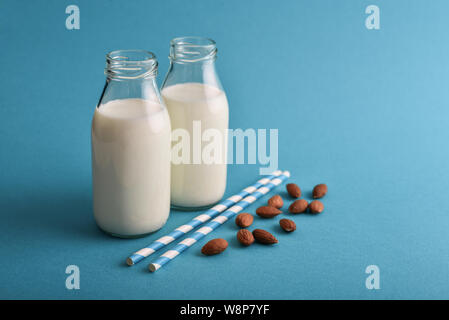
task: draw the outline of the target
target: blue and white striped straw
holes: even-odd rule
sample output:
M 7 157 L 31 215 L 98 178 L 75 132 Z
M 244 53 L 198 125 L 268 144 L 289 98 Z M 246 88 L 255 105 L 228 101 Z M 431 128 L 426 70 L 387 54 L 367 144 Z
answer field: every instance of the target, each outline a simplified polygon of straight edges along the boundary
M 242 210 L 251 204 L 290 177 L 290 173 L 288 171 L 284 171 L 280 176 L 274 179 L 269 183 L 261 187 L 253 193 L 242 200 L 238 203 L 208 223 L 203 227 L 194 232 L 191 237 L 187 238 L 180 242 L 172 249 L 167 251 L 148 266 L 151 272 L 155 272 L 156 271 L 179 255 L 181 253 L 186 250 L 198 241 L 230 219 Z
M 279 176 L 282 172 L 280 171 L 275 171 L 271 174 L 261 179 L 254 184 L 244 189 L 239 193 L 230 197 L 219 204 L 213 207 L 202 214 L 196 217 L 186 224 L 179 227 L 167 235 L 156 240 L 148 246 L 137 251 L 127 258 L 126 263 L 131 266 L 139 262 L 167 245 L 202 224 L 214 217 L 235 204 L 245 197 L 251 194 L 260 187 L 267 184 L 272 179 Z

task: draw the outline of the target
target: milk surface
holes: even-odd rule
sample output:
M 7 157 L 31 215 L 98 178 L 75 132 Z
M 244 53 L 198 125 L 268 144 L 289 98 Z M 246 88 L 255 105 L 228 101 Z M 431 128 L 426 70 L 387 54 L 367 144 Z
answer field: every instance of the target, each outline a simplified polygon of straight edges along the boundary
M 226 186 L 226 176 L 227 168 L 226 164 L 227 144 L 228 112 L 228 104 L 226 96 L 223 91 L 212 86 L 199 83 L 184 83 L 165 87 L 161 92 L 168 110 L 170 117 L 172 130 L 179 128 L 187 130 L 192 138 L 193 134 L 193 121 L 201 121 L 201 127 L 202 131 L 212 128 L 219 130 L 224 138 L 222 145 L 223 162 L 219 164 L 172 164 L 171 171 L 171 204 L 180 207 L 204 207 L 219 201 L 223 196 Z M 190 154 L 193 155 L 193 143 L 190 143 Z
M 111 101 L 96 108 L 92 124 L 92 147 L 94 216 L 99 227 L 109 233 L 125 237 L 141 235 L 155 231 L 163 226 L 168 217 L 170 208 L 170 123 L 166 109 L 160 104 L 140 99 L 124 99 Z

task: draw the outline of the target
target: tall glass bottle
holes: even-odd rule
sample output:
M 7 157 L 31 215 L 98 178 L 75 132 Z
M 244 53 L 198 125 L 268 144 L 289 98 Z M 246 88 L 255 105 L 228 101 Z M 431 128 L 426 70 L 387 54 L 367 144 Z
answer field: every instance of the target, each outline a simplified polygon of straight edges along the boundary
M 215 41 L 207 38 L 197 37 L 184 37 L 173 39 L 170 44 L 170 66 L 162 86 L 161 92 L 169 113 L 173 132 L 172 137 L 171 196 L 171 206 L 183 210 L 194 210 L 207 207 L 219 201 L 225 192 L 227 167 L 226 162 L 227 152 L 228 102 L 215 68 L 215 61 L 217 57 L 217 50 Z
M 137 237 L 156 231 L 164 225 L 168 217 L 170 208 L 170 135 L 171 131 L 169 116 L 160 96 L 155 79 L 157 72 L 157 60 L 151 52 L 139 50 L 119 50 L 107 54 L 106 59 L 107 64 L 105 72 L 107 76 L 106 84 L 93 116 L 91 135 L 92 143 L 92 163 L 94 216 L 99 228 L 112 235 L 122 237 Z

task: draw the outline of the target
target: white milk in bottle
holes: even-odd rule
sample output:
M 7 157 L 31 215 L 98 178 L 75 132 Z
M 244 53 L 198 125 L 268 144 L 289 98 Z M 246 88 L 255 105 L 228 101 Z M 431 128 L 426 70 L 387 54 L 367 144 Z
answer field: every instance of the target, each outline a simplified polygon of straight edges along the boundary
M 171 131 L 168 113 L 159 96 L 154 79 L 157 64 L 153 56 L 145 52 L 124 50 L 108 54 L 108 81 L 100 102 L 95 111 L 92 123 L 92 163 L 94 216 L 99 228 L 112 235 L 122 237 L 135 237 L 144 235 L 157 230 L 165 224 L 170 210 L 170 135 Z
M 190 139 L 187 149 L 188 153 L 187 158 L 189 162 L 175 163 L 172 155 L 171 178 L 171 203 L 172 207 L 183 210 L 193 210 L 211 206 L 222 198 L 226 188 L 226 181 L 227 167 L 226 163 L 227 147 L 227 133 L 229 117 L 228 102 L 224 91 L 221 86 L 215 67 L 217 49 L 214 40 L 198 37 L 184 37 L 171 40 L 170 57 L 170 67 L 163 84 L 161 92 L 169 113 L 173 133 L 172 152 L 176 152 L 174 146 L 181 142 L 175 138 L 176 130 L 183 129 Z M 219 147 L 214 150 L 214 161 L 204 161 L 202 154 L 209 142 L 200 140 L 200 151 L 196 146 L 194 139 L 199 139 L 214 131 L 220 136 Z M 197 130 L 200 126 L 199 138 Z
M 182 207 L 203 207 L 214 203 L 220 200 L 225 192 L 226 182 L 226 149 L 227 145 L 226 132 L 228 125 L 228 103 L 225 93 L 219 89 L 202 83 L 186 83 L 165 87 L 162 91 L 162 95 L 166 104 L 170 117 L 172 129 L 183 128 L 189 132 L 190 137 L 193 137 L 193 127 L 194 121 L 201 121 L 201 129 L 204 133 L 208 129 L 217 129 L 223 138 L 221 153 L 221 163 L 202 164 L 172 164 L 171 192 L 172 204 Z M 190 146 L 191 161 L 193 162 L 193 145 Z M 202 142 L 202 146 L 207 144 Z

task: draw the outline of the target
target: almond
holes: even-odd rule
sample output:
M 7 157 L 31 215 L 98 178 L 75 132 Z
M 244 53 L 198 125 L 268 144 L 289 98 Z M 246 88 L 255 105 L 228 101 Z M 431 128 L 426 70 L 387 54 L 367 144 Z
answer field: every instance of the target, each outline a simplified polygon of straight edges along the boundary
M 219 238 L 208 241 L 204 246 L 203 245 L 201 252 L 205 255 L 214 255 L 218 254 L 222 252 L 228 247 L 228 242 L 224 239 Z
M 273 244 L 278 243 L 278 241 L 272 234 L 267 231 L 260 229 L 255 229 L 252 233 L 256 241 L 263 244 Z
M 297 185 L 293 183 L 290 183 L 286 185 L 287 191 L 291 197 L 295 198 L 299 198 L 301 195 L 301 189 Z
M 291 232 L 296 230 L 296 226 L 295 222 L 289 219 L 281 219 L 279 222 L 282 229 L 287 232 Z
M 324 206 L 323 203 L 318 200 L 313 200 L 309 205 L 309 209 L 311 213 L 320 213 L 324 210 Z
M 290 205 L 289 210 L 292 213 L 303 213 L 307 210 L 308 204 L 308 202 L 304 199 L 300 199 L 295 201 Z
M 283 200 L 280 195 L 275 195 L 269 199 L 268 202 L 268 206 L 274 207 L 279 209 L 280 208 L 283 206 Z
M 254 217 L 249 213 L 242 213 L 238 215 L 235 220 L 236 225 L 242 228 L 245 228 L 249 226 L 253 223 Z
M 254 241 L 255 240 L 253 235 L 249 230 L 245 229 L 240 229 L 237 233 L 237 239 L 242 245 L 247 246 L 251 245 Z
M 256 211 L 256 214 L 263 218 L 272 218 L 276 216 L 282 212 L 278 209 L 274 207 L 268 206 L 261 206 L 263 207 L 259 207 Z
M 313 190 L 313 198 L 322 198 L 325 194 L 326 196 L 327 190 L 328 192 L 327 186 L 326 184 L 319 184 L 315 186 Z

